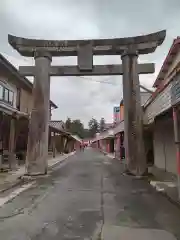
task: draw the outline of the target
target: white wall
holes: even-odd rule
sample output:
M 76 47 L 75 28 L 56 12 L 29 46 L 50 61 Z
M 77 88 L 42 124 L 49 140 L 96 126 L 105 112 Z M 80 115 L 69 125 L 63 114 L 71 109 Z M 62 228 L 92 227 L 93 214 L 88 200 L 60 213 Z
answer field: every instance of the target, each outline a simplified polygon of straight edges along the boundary
M 154 146 L 154 162 L 155 166 L 159 168 L 175 174 L 177 173 L 176 158 L 176 149 L 174 141 L 173 119 L 166 120 L 168 119 L 160 119 L 156 121 L 155 122 L 153 139 L 154 138 L 153 144 Z

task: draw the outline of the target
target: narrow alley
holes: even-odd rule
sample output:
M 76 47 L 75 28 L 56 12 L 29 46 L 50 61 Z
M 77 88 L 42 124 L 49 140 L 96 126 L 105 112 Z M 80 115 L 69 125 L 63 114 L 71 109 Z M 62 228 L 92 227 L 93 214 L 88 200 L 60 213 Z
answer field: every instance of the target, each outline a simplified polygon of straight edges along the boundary
M 146 180 L 142 180 L 127 176 L 122 176 L 123 167 L 118 160 L 112 159 L 95 150 L 87 149 L 83 152 L 79 152 L 68 158 L 63 162 L 58 164 L 51 170 L 47 176 L 38 177 L 29 188 L 23 191 L 12 200 L 4 204 L 0 209 L 0 239 L 12 240 L 35 240 L 84 239 L 129 239 L 139 237 L 143 239 L 180 239 L 180 230 L 179 226 L 180 218 L 180 209 L 171 203 L 163 196 L 158 193 L 150 186 Z M 120 231 L 120 238 L 115 238 L 113 233 Z M 5 197 L 6 191 L 0 198 Z

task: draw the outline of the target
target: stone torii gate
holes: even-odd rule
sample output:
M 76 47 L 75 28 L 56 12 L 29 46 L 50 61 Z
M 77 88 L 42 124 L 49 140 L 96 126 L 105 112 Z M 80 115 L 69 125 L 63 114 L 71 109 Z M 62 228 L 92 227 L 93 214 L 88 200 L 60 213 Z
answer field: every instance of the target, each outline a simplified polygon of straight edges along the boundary
M 146 170 L 146 161 L 143 138 L 143 128 L 142 111 L 140 97 L 139 74 L 154 73 L 154 64 L 138 64 L 138 55 L 152 53 L 156 50 L 157 46 L 161 45 L 165 39 L 166 31 L 161 31 L 152 34 L 127 38 L 107 39 L 81 40 L 68 40 L 64 41 L 27 39 L 14 36 L 8 34 L 8 39 L 13 48 L 17 50 L 22 56 L 35 58 L 35 67 L 31 66 L 26 66 L 20 67 L 20 72 L 26 76 L 35 76 L 33 87 L 33 108 L 30 121 L 26 162 L 27 166 L 26 170 L 29 175 L 45 174 L 47 170 L 48 142 L 49 103 L 50 93 L 50 76 L 60 76 L 115 75 L 123 75 L 123 85 L 124 107 L 125 111 L 124 115 L 125 127 L 125 146 L 128 170 L 135 175 L 142 175 Z M 122 65 L 93 65 L 93 55 L 121 55 Z M 78 66 L 51 66 L 52 57 L 61 57 L 64 56 L 77 56 Z

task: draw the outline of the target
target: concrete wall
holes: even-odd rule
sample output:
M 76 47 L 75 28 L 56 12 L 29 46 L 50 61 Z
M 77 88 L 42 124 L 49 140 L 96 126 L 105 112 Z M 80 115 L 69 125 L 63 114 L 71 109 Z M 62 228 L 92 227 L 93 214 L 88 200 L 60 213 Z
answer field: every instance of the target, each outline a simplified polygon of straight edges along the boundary
M 120 108 L 120 121 L 124 120 L 124 105 L 121 105 Z
M 155 166 L 168 172 L 175 173 L 175 175 L 177 171 L 176 162 L 176 149 L 174 141 L 174 137 L 173 122 L 172 118 L 168 119 L 169 118 L 160 118 L 162 119 L 157 119 L 155 122 L 153 134 L 154 157 L 154 162 Z

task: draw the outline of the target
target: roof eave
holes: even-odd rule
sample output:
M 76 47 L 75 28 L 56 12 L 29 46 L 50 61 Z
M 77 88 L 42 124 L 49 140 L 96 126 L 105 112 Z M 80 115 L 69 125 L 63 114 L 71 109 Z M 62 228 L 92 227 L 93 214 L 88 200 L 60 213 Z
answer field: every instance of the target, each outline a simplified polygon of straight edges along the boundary
M 16 68 L 1 54 L 0 55 L 0 65 L 1 63 L 4 67 L 8 71 L 24 84 L 28 89 L 28 90 L 32 91 L 33 85 L 26 77 L 22 76 Z M 58 107 L 54 102 L 50 100 L 50 102 L 51 106 L 55 109 L 59 108 Z
M 0 64 L 2 64 L 7 70 L 11 72 L 11 74 L 15 76 L 18 79 L 30 90 L 32 89 L 33 85 L 26 77 L 22 76 L 16 68 L 1 54 L 0 55 Z
M 158 86 L 163 79 L 164 79 L 164 75 L 163 72 L 167 72 L 168 71 L 164 71 L 166 67 L 167 69 L 168 67 L 172 62 L 174 58 L 176 55 L 176 48 L 180 43 L 180 39 L 178 36 L 174 41 L 164 61 L 162 66 L 156 79 L 153 85 L 153 87 L 158 87 Z
M 53 109 L 57 109 L 58 107 L 51 99 L 50 102 L 51 107 L 53 107 Z

